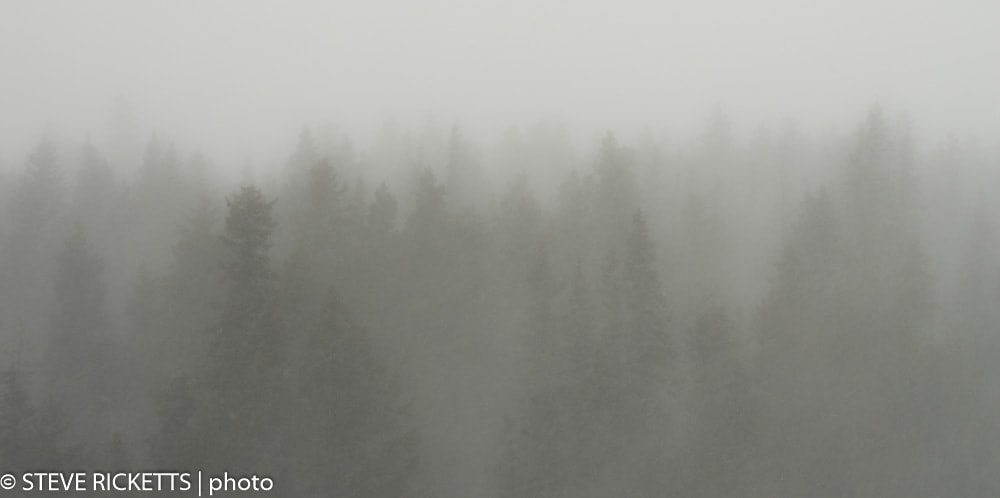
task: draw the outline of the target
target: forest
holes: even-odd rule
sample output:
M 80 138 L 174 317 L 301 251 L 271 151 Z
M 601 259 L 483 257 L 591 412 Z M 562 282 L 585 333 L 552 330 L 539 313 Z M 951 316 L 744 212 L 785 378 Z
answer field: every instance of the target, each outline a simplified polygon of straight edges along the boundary
M 338 129 L 304 129 L 273 168 L 246 165 L 234 176 L 188 145 L 156 132 L 138 142 L 41 135 L 26 156 L 0 166 L 0 423 L 0 470 L 17 474 L 29 471 L 199 470 L 271 476 L 276 496 L 578 497 L 589 496 L 993 496 L 1000 492 L 1000 369 L 1000 244 L 996 224 L 997 154 L 983 143 L 951 137 L 917 139 L 905 113 L 872 105 L 852 128 L 815 135 L 789 124 L 737 135 L 723 111 L 714 112 L 692 140 L 667 140 L 648 132 L 626 142 L 610 131 L 578 142 L 557 122 L 510 130 L 491 143 L 470 139 L 460 127 L 429 122 L 420 130 L 385 127 L 373 143 L 360 144 Z

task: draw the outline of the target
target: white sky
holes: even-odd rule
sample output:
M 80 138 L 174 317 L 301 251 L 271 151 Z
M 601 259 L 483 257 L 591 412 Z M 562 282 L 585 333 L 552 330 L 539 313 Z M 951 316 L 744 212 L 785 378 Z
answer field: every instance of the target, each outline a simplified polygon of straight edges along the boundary
M 47 128 L 72 138 L 104 133 L 116 95 L 125 95 L 143 122 L 184 143 L 202 145 L 212 157 L 228 161 L 241 157 L 277 158 L 289 151 L 302 125 L 333 121 L 364 142 L 387 118 L 415 128 L 430 114 L 446 127 L 456 121 L 474 137 L 493 141 L 504 128 L 556 117 L 585 132 L 607 127 L 628 135 L 647 125 L 658 132 L 685 137 L 703 126 L 710 112 L 719 106 L 741 131 L 793 117 L 808 132 L 853 126 L 876 99 L 891 111 L 909 111 L 921 136 L 974 133 L 993 144 L 1000 136 L 1000 2 L 875 0 L 846 2 L 785 1 L 562 2 L 519 0 L 489 3 L 430 0 L 412 2 L 170 1 L 6 1 L 0 4 L 0 161 L 21 161 L 24 143 L 33 143 Z

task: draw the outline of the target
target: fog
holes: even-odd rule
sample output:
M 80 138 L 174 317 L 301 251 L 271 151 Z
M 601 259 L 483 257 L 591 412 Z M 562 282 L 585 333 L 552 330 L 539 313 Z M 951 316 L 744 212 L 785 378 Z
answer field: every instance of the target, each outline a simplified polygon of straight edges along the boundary
M 31 472 L 84 472 L 84 489 L 104 492 L 116 473 L 172 472 L 175 480 L 111 491 L 192 494 L 225 482 L 224 473 L 277 496 L 992 496 L 999 493 L 1000 371 L 993 360 L 1000 351 L 1000 204 L 991 194 L 1000 177 L 1000 65 L 995 5 L 985 2 L 859 2 L 819 5 L 772 0 L 761 2 L 469 3 L 431 2 L 5 2 L 0 11 L 0 474 L 11 473 L 15 496 L 60 487 Z
M 73 137 L 84 131 L 103 137 L 116 96 L 130 100 L 144 133 L 156 128 L 227 163 L 251 157 L 275 162 L 303 124 L 337 123 L 366 140 L 388 120 L 419 126 L 429 113 L 448 125 L 456 121 L 486 141 L 507 127 L 555 117 L 586 133 L 609 129 L 634 135 L 645 125 L 657 132 L 685 138 L 716 106 L 725 110 L 743 131 L 793 118 L 808 130 L 843 129 L 872 101 L 909 111 L 934 137 L 948 131 L 992 138 L 1000 129 L 998 104 L 985 98 L 998 82 L 992 5 L 988 2 L 960 2 L 945 8 L 933 2 L 847 2 L 818 6 L 772 1 L 745 5 L 725 2 L 671 2 L 655 8 L 642 1 L 618 4 L 582 3 L 570 9 L 552 2 L 509 2 L 494 5 L 436 2 L 415 5 L 361 2 L 302 2 L 290 7 L 270 2 L 221 2 L 208 6 L 198 2 L 7 2 L 0 24 L 0 58 L 2 62 L 3 158 L 16 163 L 31 136 L 51 127 Z

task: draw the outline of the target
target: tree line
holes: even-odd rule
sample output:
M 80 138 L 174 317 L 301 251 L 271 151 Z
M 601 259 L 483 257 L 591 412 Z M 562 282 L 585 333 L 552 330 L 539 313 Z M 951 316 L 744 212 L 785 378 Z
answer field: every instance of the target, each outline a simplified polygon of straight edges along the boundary
M 993 404 L 1000 279 L 992 205 L 960 184 L 938 181 L 941 170 L 974 171 L 960 150 L 923 153 L 905 124 L 893 124 L 875 107 L 850 136 L 814 143 L 790 130 L 737 144 L 721 115 L 694 144 L 670 150 L 648 136 L 628 147 L 606 133 L 586 160 L 570 160 L 556 188 L 540 192 L 534 182 L 547 174 L 517 165 L 518 156 L 559 144 L 514 137 L 488 159 L 456 130 L 449 137 L 440 165 L 415 154 L 407 178 L 388 178 L 370 189 L 363 159 L 345 142 L 322 143 L 306 131 L 278 174 L 223 190 L 207 178 L 212 168 L 200 155 L 186 161 L 154 136 L 132 174 L 123 177 L 89 140 L 68 166 L 52 140 L 41 139 L 2 195 L 7 203 L 0 239 L 0 312 L 4 368 L 0 390 L 0 466 L 13 472 L 40 469 L 198 469 L 271 475 L 280 494 L 294 496 L 790 496 L 979 495 L 1000 489 L 991 469 L 997 442 Z M 485 163 L 506 156 L 502 188 L 493 188 Z

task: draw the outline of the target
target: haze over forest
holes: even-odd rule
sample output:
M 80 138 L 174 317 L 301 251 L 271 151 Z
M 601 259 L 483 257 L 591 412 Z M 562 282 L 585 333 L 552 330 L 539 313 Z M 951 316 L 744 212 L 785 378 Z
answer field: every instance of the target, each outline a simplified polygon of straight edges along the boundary
M 182 469 L 272 476 L 277 496 L 993 496 L 1000 493 L 1000 305 L 1000 201 L 993 194 L 1000 182 L 1000 38 L 993 24 L 1000 9 L 986 2 L 861 2 L 816 5 L 772 0 L 761 2 L 582 3 L 571 8 L 554 2 L 373 4 L 366 2 L 7 2 L 0 13 L 0 472 Z

